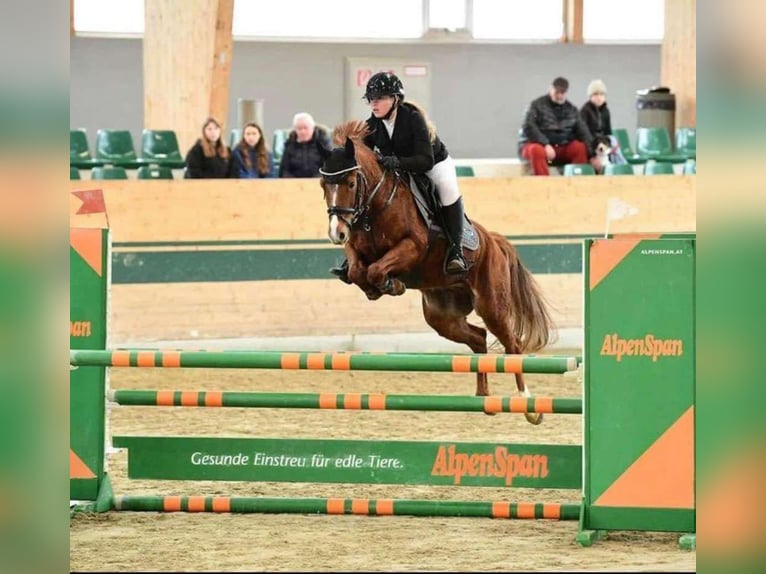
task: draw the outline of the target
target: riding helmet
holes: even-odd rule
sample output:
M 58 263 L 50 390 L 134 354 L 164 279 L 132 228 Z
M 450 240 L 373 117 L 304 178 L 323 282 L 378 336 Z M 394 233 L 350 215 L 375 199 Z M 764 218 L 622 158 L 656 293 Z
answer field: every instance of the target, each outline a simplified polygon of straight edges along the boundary
M 398 96 L 404 100 L 404 88 L 402 82 L 395 74 L 388 72 L 380 72 L 372 75 L 367 83 L 365 94 L 362 98 L 369 101 L 372 99 L 387 96 Z

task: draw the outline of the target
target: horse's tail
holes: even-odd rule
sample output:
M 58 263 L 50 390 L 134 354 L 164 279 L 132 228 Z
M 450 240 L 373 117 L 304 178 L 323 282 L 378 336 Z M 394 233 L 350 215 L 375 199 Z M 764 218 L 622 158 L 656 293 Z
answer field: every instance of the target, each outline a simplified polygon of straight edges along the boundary
M 521 346 L 520 353 L 533 353 L 542 349 L 555 340 L 556 329 L 550 314 L 547 303 L 537 283 L 534 278 L 518 257 L 516 250 L 501 234 L 493 233 L 493 237 L 498 246 L 504 251 L 508 260 L 510 271 L 511 319 L 512 331 Z

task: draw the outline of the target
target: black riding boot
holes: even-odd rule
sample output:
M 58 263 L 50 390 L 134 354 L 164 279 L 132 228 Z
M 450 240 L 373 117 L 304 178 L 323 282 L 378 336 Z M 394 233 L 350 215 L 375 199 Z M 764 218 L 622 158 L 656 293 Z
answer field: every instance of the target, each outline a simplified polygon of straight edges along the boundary
M 330 269 L 330 272 L 346 283 L 351 284 L 348 274 L 349 268 L 347 259 L 345 259 L 340 267 L 334 267 Z
M 466 261 L 463 256 L 461 247 L 464 223 L 464 212 L 462 196 L 454 203 L 448 206 L 442 207 L 442 212 L 446 234 L 450 245 L 448 249 L 444 267 L 447 274 L 459 274 L 467 271 L 468 266 Z

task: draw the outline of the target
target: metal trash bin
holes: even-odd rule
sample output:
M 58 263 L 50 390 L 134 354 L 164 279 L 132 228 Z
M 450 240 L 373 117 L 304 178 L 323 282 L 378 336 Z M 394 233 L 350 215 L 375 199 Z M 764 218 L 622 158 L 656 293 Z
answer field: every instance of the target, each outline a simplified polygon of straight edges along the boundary
M 255 99 L 238 98 L 237 103 L 237 118 L 238 124 L 236 127 L 241 129 L 246 123 L 254 122 L 263 128 L 264 122 L 264 99 Z
M 675 94 L 670 92 L 670 88 L 664 87 L 655 87 L 637 91 L 636 101 L 637 117 L 637 127 L 666 127 L 671 137 L 675 132 L 675 123 L 676 101 Z

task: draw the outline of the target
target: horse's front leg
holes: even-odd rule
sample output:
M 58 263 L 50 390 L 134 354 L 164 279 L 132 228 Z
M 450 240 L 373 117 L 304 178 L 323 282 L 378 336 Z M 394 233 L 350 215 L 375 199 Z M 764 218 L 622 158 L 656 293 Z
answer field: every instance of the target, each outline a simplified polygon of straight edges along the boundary
M 404 283 L 392 276 L 410 270 L 419 260 L 421 251 L 413 239 L 405 238 L 392 248 L 382 257 L 377 261 L 369 266 L 367 273 L 367 281 L 376 287 L 383 293 L 395 296 L 403 294 L 406 290 Z
M 357 285 L 366 295 L 369 300 L 376 300 L 382 296 L 382 292 L 376 287 L 369 283 L 367 277 L 368 271 L 368 267 L 355 252 L 347 252 L 347 256 L 349 267 L 348 275 L 351 282 Z

